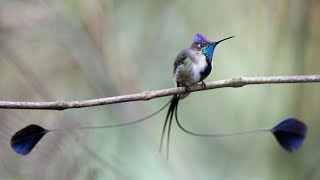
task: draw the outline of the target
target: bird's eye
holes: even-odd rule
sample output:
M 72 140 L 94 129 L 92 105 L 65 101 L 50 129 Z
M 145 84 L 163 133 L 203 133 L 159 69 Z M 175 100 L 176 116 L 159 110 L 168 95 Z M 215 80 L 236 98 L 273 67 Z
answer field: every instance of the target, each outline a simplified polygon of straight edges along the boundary
M 198 48 L 203 48 L 204 46 L 204 44 L 200 43 L 199 45 L 198 43 Z

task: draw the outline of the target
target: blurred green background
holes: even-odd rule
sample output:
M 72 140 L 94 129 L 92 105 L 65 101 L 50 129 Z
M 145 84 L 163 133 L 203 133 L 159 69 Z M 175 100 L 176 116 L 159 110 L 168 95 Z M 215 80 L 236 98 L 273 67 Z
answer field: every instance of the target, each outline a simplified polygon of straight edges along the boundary
M 211 0 L 186 1 L 178 0 L 174 1 L 100 0 L 0 0 L 0 100 L 29 101 L 81 100 L 128 94 L 144 91 L 174 87 L 172 76 L 174 58 L 180 50 L 189 46 L 195 33 L 201 33 L 214 41 L 233 35 L 237 37 L 223 43 L 216 49 L 214 57 L 215 63 L 213 73 L 208 77 L 207 81 L 243 76 L 262 76 L 319 74 L 320 60 L 320 2 L 315 0 L 270 0 L 266 1 L 242 0 L 215 1 Z M 304 179 L 315 180 L 320 178 L 320 147 L 319 143 L 320 115 L 320 84 L 287 84 L 283 85 L 257 85 L 234 89 L 228 88 L 194 93 L 180 103 L 179 113 L 185 127 L 201 133 L 230 132 L 271 127 L 289 117 L 296 117 L 306 122 L 309 127 L 309 133 L 303 148 L 291 154 L 283 151 L 270 134 L 245 135 L 218 139 L 193 137 L 183 133 L 173 124 L 170 159 L 166 160 L 165 153 L 159 153 L 158 149 L 165 113 L 160 114 L 150 120 L 140 124 L 121 128 L 53 133 L 46 136 L 28 156 L 19 156 L 12 151 L 9 142 L 11 136 L 18 130 L 32 123 L 51 128 L 107 125 L 129 122 L 154 112 L 168 101 L 170 97 L 160 98 L 145 102 L 137 102 L 61 111 L 0 110 L 0 158 L 0 179 L 139 179 L 143 180 L 158 179 L 245 180 L 250 179 L 265 180 Z

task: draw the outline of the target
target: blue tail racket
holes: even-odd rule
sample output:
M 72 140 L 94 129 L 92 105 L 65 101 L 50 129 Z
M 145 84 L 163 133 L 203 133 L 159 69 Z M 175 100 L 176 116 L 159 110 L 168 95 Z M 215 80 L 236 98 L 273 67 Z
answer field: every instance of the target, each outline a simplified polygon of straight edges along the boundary
M 271 132 L 275 137 L 277 141 L 285 151 L 291 152 L 300 148 L 303 144 L 307 131 L 307 126 L 303 122 L 293 118 L 287 119 L 281 122 L 274 127 L 270 129 L 263 129 L 248 131 L 234 133 L 216 134 L 198 134 L 190 131 L 183 127 L 176 116 L 176 120 L 178 125 L 183 131 L 187 133 L 195 136 L 212 137 L 223 137 L 256 132 Z M 22 155 L 28 155 L 37 144 L 46 134 L 50 132 L 65 131 L 77 130 L 86 129 L 107 128 L 114 127 L 123 126 L 135 123 L 138 121 L 134 121 L 132 122 L 123 124 L 107 126 L 93 127 L 86 127 L 63 129 L 56 129 L 48 130 L 44 128 L 34 124 L 28 126 L 20 130 L 13 135 L 11 139 L 11 146 L 16 153 Z

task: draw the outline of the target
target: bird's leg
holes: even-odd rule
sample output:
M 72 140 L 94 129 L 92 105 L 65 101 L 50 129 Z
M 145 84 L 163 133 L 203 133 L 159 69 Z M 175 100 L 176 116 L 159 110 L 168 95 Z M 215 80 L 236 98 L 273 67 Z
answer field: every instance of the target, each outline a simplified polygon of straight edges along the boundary
M 206 83 L 203 81 L 201 81 L 202 88 L 205 89 L 206 89 Z
M 186 93 L 192 92 L 191 91 L 190 87 L 185 84 L 182 86 L 186 88 L 185 89 Z

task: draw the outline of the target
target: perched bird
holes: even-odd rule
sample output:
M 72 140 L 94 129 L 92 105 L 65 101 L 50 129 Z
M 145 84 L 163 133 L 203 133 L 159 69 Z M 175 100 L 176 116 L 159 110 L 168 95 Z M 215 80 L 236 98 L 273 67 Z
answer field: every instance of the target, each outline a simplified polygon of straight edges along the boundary
M 182 50 L 177 56 L 174 63 L 174 68 L 173 72 L 174 76 L 174 80 L 176 83 L 177 87 L 184 87 L 188 88 L 188 87 L 201 82 L 204 84 L 203 80 L 210 74 L 212 70 L 214 50 L 218 44 L 226 40 L 235 37 L 233 36 L 215 42 L 209 41 L 207 38 L 200 34 L 196 34 L 191 45 L 186 49 Z
M 163 143 L 165 131 L 168 124 L 167 139 L 167 159 L 169 153 L 170 133 L 173 115 L 177 108 L 179 100 L 184 98 L 189 95 L 190 88 L 188 87 L 199 83 L 200 81 L 205 88 L 204 79 L 208 77 L 212 70 L 214 50 L 218 44 L 226 40 L 235 37 L 233 36 L 214 42 L 210 41 L 204 36 L 200 34 L 196 34 L 193 39 L 192 44 L 187 48 L 182 50 L 177 56 L 174 63 L 174 67 L 173 74 L 175 83 L 177 87 L 186 87 L 186 93 L 182 94 L 174 95 L 171 100 L 171 101 L 163 128 L 160 145 L 160 151 L 161 151 Z
M 46 129 L 40 126 L 33 124 L 26 127 L 20 130 L 13 135 L 10 142 L 11 146 L 16 153 L 22 155 L 28 155 L 36 145 L 44 136 L 46 134 L 50 132 L 69 131 L 91 129 L 99 129 L 119 127 L 135 124 L 147 120 L 160 112 L 169 105 L 170 105 L 168 110 L 162 132 L 160 146 L 160 151 L 161 151 L 165 133 L 167 127 L 168 125 L 167 136 L 167 158 L 169 153 L 169 144 L 172 119 L 174 115 L 177 123 L 180 129 L 189 134 L 197 136 L 212 137 L 221 137 L 247 133 L 268 131 L 273 133 L 280 144 L 285 150 L 290 151 L 300 148 L 302 146 L 307 130 L 306 125 L 302 122 L 293 118 L 285 120 L 273 128 L 271 129 L 266 129 L 224 134 L 198 134 L 188 130 L 182 126 L 178 119 L 177 111 L 178 109 L 179 100 L 185 98 L 190 92 L 188 87 L 201 82 L 205 88 L 205 83 L 202 81 L 212 72 L 212 59 L 215 47 L 221 42 L 233 37 L 229 37 L 216 42 L 212 42 L 200 34 L 196 34 L 190 47 L 181 51 L 178 55 L 174 63 L 174 72 L 173 70 L 174 77 L 177 87 L 186 87 L 186 93 L 173 96 L 170 101 L 157 111 L 143 118 L 130 122 L 121 124 L 101 126 L 85 127 L 72 128 L 50 129 Z

